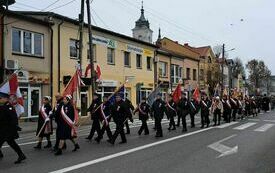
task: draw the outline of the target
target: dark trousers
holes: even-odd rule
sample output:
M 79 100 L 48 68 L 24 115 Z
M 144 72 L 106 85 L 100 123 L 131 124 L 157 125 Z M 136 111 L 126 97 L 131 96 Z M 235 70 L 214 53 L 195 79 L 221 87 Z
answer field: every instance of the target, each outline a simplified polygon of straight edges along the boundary
M 128 120 L 125 121 L 126 133 L 130 133 L 130 130 Z
M 183 111 L 181 114 L 182 123 L 183 127 L 183 130 L 186 131 L 187 130 L 186 117 L 188 115 L 188 111 Z
M 169 128 L 173 127 L 174 129 L 176 125 L 175 124 L 174 117 L 172 117 L 174 116 L 170 117 Z
M 94 135 L 95 131 L 96 131 L 99 136 L 101 136 L 100 132 L 101 134 L 100 124 L 99 120 L 93 120 L 93 121 L 90 133 L 88 137 L 88 138 L 92 139 Z
M 195 127 L 195 115 L 197 114 L 193 113 L 190 113 L 191 125 L 191 127 Z
M 14 139 L 10 139 L 12 140 L 6 140 L 8 141 L 2 140 L 0 140 L 0 149 L 1 149 L 3 144 L 5 143 L 3 142 L 7 142 L 10 147 L 16 152 L 18 156 L 22 156 L 23 154 L 22 150 L 21 149 Z
M 99 139 L 102 139 L 105 132 L 105 130 L 110 141 L 112 138 L 112 133 L 109 125 L 106 126 L 105 124 L 101 129 L 100 135 L 99 133 L 98 135 Z
M 163 136 L 162 128 L 161 121 L 163 119 L 157 118 L 155 120 L 156 134 L 158 136 Z
M 149 134 L 149 130 L 147 124 L 147 120 L 145 119 L 141 119 L 142 124 L 138 132 L 140 135 L 143 131 L 144 129 L 145 134 Z
M 208 127 L 210 123 L 209 116 L 209 112 L 203 111 L 201 111 L 201 126 L 204 127 L 206 123 L 207 127 Z
M 221 115 L 221 110 L 217 109 L 214 111 L 214 120 L 213 118 L 214 122 L 214 125 L 220 125 Z
M 182 117 L 180 112 L 178 112 L 177 119 L 177 126 L 180 126 L 181 117 Z
M 113 135 L 112 140 L 114 143 L 115 141 L 119 134 L 120 134 L 122 142 L 126 142 L 127 141 L 126 138 L 124 130 L 124 124 L 122 123 L 117 123 L 116 125 L 116 129 Z
M 227 113 L 227 122 L 230 123 L 231 122 L 231 118 L 233 117 L 231 117 L 232 113 L 232 110 L 230 108 Z
M 232 121 L 236 121 L 236 116 L 238 112 L 238 109 L 232 109 Z

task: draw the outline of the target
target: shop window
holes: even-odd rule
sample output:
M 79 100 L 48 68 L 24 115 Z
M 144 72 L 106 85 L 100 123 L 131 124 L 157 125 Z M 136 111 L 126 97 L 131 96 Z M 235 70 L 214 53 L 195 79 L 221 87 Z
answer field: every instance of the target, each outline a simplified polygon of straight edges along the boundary
M 75 59 L 79 58 L 79 41 L 74 39 L 70 39 L 70 57 Z
M 159 62 L 159 73 L 160 77 L 167 77 L 167 63 L 165 62 Z
M 196 81 L 197 79 L 197 70 L 195 69 L 193 69 L 193 80 Z

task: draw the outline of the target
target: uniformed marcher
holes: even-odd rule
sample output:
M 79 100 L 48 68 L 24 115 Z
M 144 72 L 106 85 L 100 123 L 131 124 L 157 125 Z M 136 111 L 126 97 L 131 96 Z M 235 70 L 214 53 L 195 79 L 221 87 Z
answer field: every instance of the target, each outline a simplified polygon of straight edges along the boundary
M 176 126 L 175 124 L 174 117 L 178 116 L 177 115 L 177 111 L 176 108 L 177 106 L 175 102 L 173 101 L 173 97 L 172 95 L 168 95 L 168 100 L 166 106 L 166 112 L 167 118 L 171 121 L 169 122 L 169 126 L 168 130 L 176 130 Z
M 118 95 L 117 93 L 115 102 L 112 106 L 111 111 L 111 116 L 113 119 L 116 125 L 116 129 L 114 133 L 111 141 L 107 141 L 110 143 L 114 145 L 115 141 L 119 134 L 121 137 L 121 141 L 119 144 L 127 143 L 126 136 L 125 137 L 124 127 L 125 123 L 128 118 L 129 114 L 132 114 L 129 112 L 130 110 L 125 102 L 124 102 L 119 94 Z
M 257 106 L 258 108 L 255 98 L 256 97 L 252 97 L 250 102 L 251 104 L 251 112 L 253 116 L 254 117 L 258 115 Z
M 244 115 L 247 117 L 251 115 L 251 103 L 249 97 L 250 96 L 245 96 L 245 110 Z
M 50 104 L 51 100 L 51 97 L 49 96 L 45 96 L 43 99 L 43 103 L 40 109 L 39 113 L 38 124 L 37 128 L 36 135 L 40 135 L 38 137 L 38 144 L 33 148 L 37 149 L 41 149 L 41 147 L 42 141 L 44 137 L 47 139 L 47 145 L 43 147 L 46 148 L 51 148 L 52 146 L 50 138 L 50 135 L 54 134 L 53 133 L 53 129 L 52 120 L 53 116 L 52 112 L 52 108 Z
M 106 96 L 103 97 L 103 102 L 100 108 L 100 113 L 101 111 L 102 116 L 106 118 L 107 119 L 103 121 L 103 125 L 99 134 L 98 133 L 98 137 L 96 139 L 97 142 L 99 143 L 102 138 L 103 140 L 103 136 L 106 130 L 106 132 L 109 139 L 107 140 L 110 141 L 111 141 L 112 137 L 112 134 L 109 124 L 111 116 L 111 105 L 109 101 L 108 102 L 108 97 Z
M 214 118 L 213 116 L 214 125 L 212 126 L 220 125 L 221 117 L 222 114 L 224 113 L 223 104 L 218 95 L 214 100 L 211 106 L 211 110 L 210 108 L 212 115 L 213 113 Z
M 155 120 L 156 136 L 154 137 L 163 137 L 163 133 L 161 123 L 162 119 L 163 119 L 166 108 L 166 104 L 161 98 L 161 94 L 158 94 L 156 99 L 153 104 L 151 109 L 151 113 L 152 113 Z
M 182 97 L 179 102 L 178 105 L 179 111 L 181 115 L 180 116 L 182 120 L 182 123 L 183 127 L 182 132 L 186 132 L 187 130 L 186 120 L 186 116 L 189 114 L 190 108 L 190 104 L 185 93 L 183 93 Z
M 18 118 L 16 112 L 14 108 L 9 102 L 9 95 L 5 93 L 0 92 L 0 150 L 5 141 L 6 142 L 7 142 L 10 147 L 17 153 L 18 157 L 18 159 L 13 163 L 18 164 L 22 162 L 22 161 L 26 159 L 26 157 L 23 153 L 16 141 L 14 140 L 19 138 L 18 129 Z M 0 158 L 3 158 L 3 154 L 1 150 L 0 151 Z
M 191 121 L 191 128 L 194 128 L 195 126 L 195 116 L 198 112 L 198 102 L 193 98 L 191 98 L 190 103 L 190 108 L 189 112 Z
M 101 136 L 100 120 L 101 116 L 101 112 L 100 107 L 102 102 L 101 101 L 100 95 L 96 93 L 94 93 L 93 96 L 93 100 L 90 106 L 87 111 L 88 112 L 90 112 L 92 122 L 92 126 L 89 134 L 87 138 L 86 136 L 86 139 L 91 140 L 93 137 L 95 132 L 97 132 L 98 135 Z
M 231 119 L 231 105 L 229 100 L 227 96 L 228 95 L 224 95 L 222 101 L 221 99 L 223 106 L 223 111 L 224 109 L 223 115 L 224 121 L 228 123 L 230 123 Z
M 141 135 L 144 130 L 144 135 L 149 135 L 149 131 L 147 123 L 148 118 L 149 120 L 150 106 L 146 103 L 146 99 L 147 98 L 143 97 L 140 104 L 138 106 L 134 112 L 134 115 L 137 111 L 138 112 L 139 118 L 140 121 L 141 119 L 142 124 L 138 132 L 138 135 Z
M 238 112 L 239 106 L 238 99 L 237 98 L 233 98 L 233 97 L 234 96 L 230 97 L 230 103 L 232 110 L 232 121 L 236 121 L 236 116 Z
M 131 101 L 126 97 L 125 99 L 125 103 L 128 109 L 129 109 L 129 113 L 131 114 L 127 115 L 128 117 L 128 118 L 125 123 L 126 130 L 126 134 L 130 134 L 130 130 L 129 126 L 128 119 L 133 123 L 132 111 L 133 112 L 134 111 L 134 107 Z
M 201 128 L 204 128 L 205 124 L 207 128 L 208 127 L 209 127 L 210 122 L 209 117 L 210 109 L 211 105 L 211 101 L 206 97 L 208 96 L 203 95 L 201 98 L 200 104 L 201 114 Z
M 267 112 L 268 110 L 269 112 L 269 107 L 270 101 L 269 96 L 268 98 L 266 94 L 264 94 L 264 96 L 262 100 L 262 105 L 263 111 Z
M 238 114 L 241 120 L 244 118 L 244 114 L 245 104 L 243 98 L 243 96 L 241 95 L 239 95 L 237 100 L 238 102 Z
M 56 151 L 55 155 L 61 155 L 62 153 L 62 149 L 66 140 L 68 139 L 71 140 L 74 145 L 74 149 L 72 151 L 74 152 L 81 148 L 79 146 L 79 145 L 76 141 L 77 136 L 75 126 L 75 111 L 73 106 L 71 103 L 72 96 L 70 95 L 66 95 L 63 99 L 63 104 L 60 110 L 61 113 L 59 114 L 61 117 L 60 123 L 58 128 L 59 128 L 57 135 L 58 135 L 59 142 L 59 146 L 57 152 Z

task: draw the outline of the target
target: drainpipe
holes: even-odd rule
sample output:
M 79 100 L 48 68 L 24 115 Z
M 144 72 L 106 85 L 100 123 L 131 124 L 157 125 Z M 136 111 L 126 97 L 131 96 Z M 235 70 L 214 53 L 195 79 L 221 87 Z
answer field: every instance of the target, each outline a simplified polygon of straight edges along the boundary
M 5 48 L 4 44 L 5 40 L 5 36 L 3 35 L 5 35 L 4 30 L 4 23 L 5 11 L 1 16 L 1 31 L 0 31 L 2 34 L 2 38 L 1 37 L 0 39 L 2 39 L 1 41 L 2 44 L 0 49 L 2 49 L 1 54 L 1 62 L 0 66 L 1 64 L 0 75 L 0 82 L 2 83 L 4 79 L 4 70 L 5 72 L 4 68 L 5 70 L 4 65 L 4 48 Z
M 51 53 L 50 64 L 51 62 L 50 69 L 50 95 L 52 99 L 53 97 L 53 30 L 51 26 L 49 26 L 51 34 L 51 44 L 50 42 L 51 46 L 50 44 Z
M 62 19 L 61 23 L 58 24 L 58 92 L 60 92 L 60 79 L 61 75 L 60 75 L 61 73 L 61 69 L 60 71 L 61 65 L 61 49 L 60 51 L 61 47 L 61 39 L 60 41 L 61 33 L 61 26 L 64 22 L 64 19 Z

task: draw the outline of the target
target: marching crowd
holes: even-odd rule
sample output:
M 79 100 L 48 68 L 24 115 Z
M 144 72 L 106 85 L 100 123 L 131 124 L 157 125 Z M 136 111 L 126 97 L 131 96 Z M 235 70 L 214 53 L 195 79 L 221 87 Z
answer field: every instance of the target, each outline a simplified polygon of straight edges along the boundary
M 195 115 L 200 112 L 201 120 L 201 128 L 206 128 L 210 126 L 212 120 L 209 115 L 213 115 L 213 126 L 219 126 L 222 120 L 227 123 L 250 116 L 257 116 L 262 109 L 265 112 L 269 110 L 270 99 L 265 95 L 262 97 L 237 96 L 239 97 L 225 95 L 221 98 L 218 96 L 210 98 L 205 94 L 201 93 L 200 100 L 193 98 L 189 99 L 185 93 L 182 93 L 182 97 L 177 101 L 174 101 L 172 95 L 168 95 L 166 100 L 162 100 L 162 95 L 158 93 L 151 107 L 146 98 L 142 98 L 140 103 L 135 108 L 132 104 L 130 100 L 122 98 L 120 94 L 116 94 L 114 103 L 110 103 L 108 97 L 103 97 L 103 101 L 100 94 L 95 93 L 91 104 L 87 111 L 89 112 L 92 120 L 92 125 L 90 133 L 86 138 L 88 140 L 95 140 L 98 144 L 102 140 L 106 130 L 109 143 L 114 145 L 119 134 L 121 138 L 120 144 L 127 143 L 124 127 L 126 127 L 126 134 L 130 134 L 129 121 L 133 122 L 133 116 L 137 114 L 139 119 L 142 123 L 137 135 L 141 135 L 144 131 L 144 135 L 148 135 L 149 131 L 147 121 L 151 116 L 155 123 L 154 129 L 156 132 L 156 138 L 163 137 L 162 124 L 162 120 L 166 114 L 169 121 L 169 131 L 173 131 L 181 125 L 183 133 L 187 131 L 187 126 L 186 119 L 189 114 L 191 121 L 191 128 L 195 128 Z M 74 145 L 73 153 L 81 148 L 77 142 L 77 132 L 76 128 L 77 120 L 75 114 L 75 109 L 71 101 L 73 96 L 69 95 L 63 96 L 60 94 L 56 94 L 56 103 L 52 108 L 51 103 L 51 97 L 47 96 L 43 97 L 43 103 L 40 109 L 37 130 L 38 142 L 34 149 L 42 149 L 42 142 L 43 138 L 47 138 L 47 143 L 43 148 L 53 148 L 50 137 L 53 133 L 53 121 L 57 123 L 56 134 L 56 142 L 53 147 L 55 151 L 55 155 L 61 155 L 63 150 L 67 148 L 66 144 L 66 140 L 70 140 Z M 19 127 L 16 112 L 9 102 L 9 95 L 0 92 L 0 149 L 4 142 L 7 142 L 10 147 L 18 154 L 18 158 L 16 164 L 26 159 L 26 157 L 18 145 L 15 141 L 19 136 L 18 133 Z M 113 134 L 108 123 L 112 120 L 117 126 Z M 4 157 L 1 150 L 0 151 L 0 158 Z M 96 131 L 98 136 L 93 138 Z

